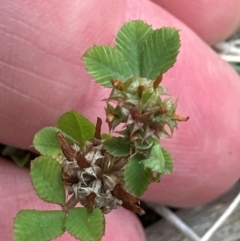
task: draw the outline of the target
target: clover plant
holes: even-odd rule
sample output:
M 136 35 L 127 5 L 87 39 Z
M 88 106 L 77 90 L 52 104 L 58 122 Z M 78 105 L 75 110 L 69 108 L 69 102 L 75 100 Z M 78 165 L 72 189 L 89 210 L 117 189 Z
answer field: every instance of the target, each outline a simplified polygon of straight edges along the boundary
M 163 74 L 174 65 L 180 48 L 180 40 L 178 30 L 168 27 L 164 27 L 156 30 L 142 21 L 138 20 L 128 22 L 122 26 L 117 34 L 114 47 L 105 45 L 95 46 L 87 50 L 83 57 L 84 64 L 88 72 L 96 82 L 106 88 L 112 89 L 110 95 L 104 99 L 106 106 L 106 121 L 109 127 L 110 133 L 106 134 L 101 132 L 102 119 L 96 117 L 96 124 L 92 123 L 82 115 L 72 110 L 60 116 L 55 127 L 45 127 L 34 136 L 33 146 L 42 154 L 32 161 L 30 174 L 35 191 L 42 200 L 59 205 L 61 209 L 52 211 L 21 210 L 17 215 L 14 221 L 14 240 L 19 241 L 41 241 L 54 239 L 67 231 L 76 238 L 85 241 L 100 240 L 104 233 L 105 226 L 104 215 L 121 206 L 135 213 L 142 215 L 144 211 L 139 205 L 139 198 L 147 189 L 151 182 L 159 182 L 162 175 L 171 173 L 173 166 L 171 155 L 162 145 L 160 141 L 162 137 L 171 137 L 178 121 L 185 121 L 189 118 L 184 118 L 176 114 L 177 103 L 162 84 Z M 75 207 L 79 202 L 82 207 Z

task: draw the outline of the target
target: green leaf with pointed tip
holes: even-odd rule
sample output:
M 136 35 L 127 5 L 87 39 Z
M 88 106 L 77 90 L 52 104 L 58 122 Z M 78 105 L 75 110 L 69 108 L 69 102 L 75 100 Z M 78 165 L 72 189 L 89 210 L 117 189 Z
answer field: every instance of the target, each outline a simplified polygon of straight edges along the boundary
M 129 63 L 130 66 L 133 72 L 131 73 L 135 76 L 139 76 L 140 78 L 141 71 L 142 53 L 144 41 L 153 33 L 153 30 L 151 26 L 140 20 L 136 20 L 134 21 L 130 21 L 123 25 L 120 29 L 115 39 L 116 44 L 116 48 L 123 53 Z
M 87 141 L 93 138 L 95 133 L 95 125 L 86 118 L 78 113 L 74 110 L 67 112 L 60 117 L 57 122 L 57 127 L 65 133 L 74 139 L 80 146 L 80 148 L 83 148 L 86 142 Z
M 61 211 L 48 211 L 26 210 L 21 210 L 14 219 L 13 230 L 14 241 L 43 241 L 50 240 L 54 239 L 63 234 L 65 230 L 64 226 L 66 218 L 66 214 Z
M 133 74 L 132 70 L 129 65 L 123 54 L 117 49 L 110 46 L 100 45 L 102 46 L 95 46 L 91 48 L 84 54 L 83 59 L 85 66 L 89 73 L 97 82 L 103 86 L 108 87 L 112 87 L 110 80 L 113 79 L 117 79 L 123 82 L 127 78 Z
M 130 141 L 125 138 L 119 137 L 113 137 L 104 141 L 104 146 L 107 151 L 111 154 L 115 156 L 126 156 L 130 154 Z
M 101 238 L 104 234 L 105 225 L 104 216 L 101 210 L 96 208 L 94 208 L 92 213 L 89 213 L 86 208 L 74 208 L 69 211 L 66 222 L 65 227 L 68 232 L 76 238 L 80 239 L 83 241 L 97 241 L 101 239 Z
M 43 156 L 44 155 L 50 156 L 54 158 L 58 157 L 59 154 L 62 153 L 61 148 L 57 140 L 56 135 L 60 130 L 58 128 L 52 127 L 45 127 L 35 134 L 33 142 L 33 144 L 36 150 L 40 152 Z
M 54 203 L 61 205 L 65 205 L 65 190 L 63 182 L 61 179 L 61 165 L 54 159 L 50 157 L 45 156 L 41 156 L 37 158 L 31 163 L 31 171 L 30 173 L 32 180 L 33 185 L 36 191 L 36 192 L 40 198 L 47 202 Z
M 156 79 L 160 73 L 163 73 L 173 66 L 176 61 L 176 58 L 178 54 L 180 46 L 180 39 L 179 35 L 178 30 L 173 28 L 165 27 L 160 29 L 155 30 L 146 40 L 143 47 L 142 58 L 143 60 L 141 68 L 141 76 L 151 79 Z
M 151 150 L 150 155 L 148 158 L 141 161 L 145 168 L 149 168 L 152 172 L 157 172 L 157 177 L 161 178 L 160 177 L 161 174 L 167 174 L 171 172 L 172 170 L 173 165 L 172 164 L 172 160 L 171 156 L 166 150 L 161 147 L 159 143 L 156 143 Z
M 152 178 L 152 172 L 149 168 L 145 168 L 143 164 L 141 162 L 144 158 L 145 157 L 139 154 L 138 154 L 134 156 L 133 156 L 129 161 L 124 172 L 124 179 L 127 187 L 131 193 L 135 196 L 140 197 L 146 190 L 151 182 Z

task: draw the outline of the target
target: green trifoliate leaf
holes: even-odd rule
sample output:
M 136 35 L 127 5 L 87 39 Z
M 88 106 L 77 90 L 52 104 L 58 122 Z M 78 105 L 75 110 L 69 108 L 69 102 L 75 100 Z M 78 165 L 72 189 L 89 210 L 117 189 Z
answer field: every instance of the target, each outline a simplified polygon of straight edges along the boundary
M 110 139 L 108 139 L 104 142 L 104 146 L 107 151 L 111 154 L 115 156 L 126 156 L 130 154 L 130 141 L 125 138 L 119 137 L 114 137 Z
M 126 185 L 130 192 L 135 196 L 140 197 L 146 190 L 152 179 L 152 172 L 149 168 L 145 168 L 143 164 L 141 162 L 144 158 L 144 156 L 138 154 L 134 156 L 129 160 L 129 161 L 124 172 L 124 177 Z
M 113 47 L 107 46 L 101 45 L 103 46 L 95 46 L 91 48 L 84 54 L 83 58 L 85 66 L 89 73 L 97 82 L 103 86 L 108 87 L 112 87 L 110 80 L 113 79 L 117 79 L 123 82 L 127 78 L 133 74 L 132 70 L 129 65 L 129 64 L 124 56 L 120 51 Z
M 86 118 L 75 111 L 73 110 L 68 112 L 67 112 L 60 117 L 57 122 L 57 127 L 76 141 L 80 146 L 80 148 L 84 148 L 85 142 L 89 140 L 94 137 L 95 131 L 95 125 Z
M 153 30 L 151 26 L 147 24 L 140 20 L 135 20 L 137 21 L 130 21 L 123 25 L 120 29 L 117 35 L 115 40 L 116 44 L 116 48 L 123 53 L 129 63 L 130 66 L 133 72 L 131 73 L 135 76 L 141 76 L 142 51 L 144 42 L 151 33 L 153 33 Z
M 63 234 L 65 230 L 64 226 L 66 218 L 66 214 L 61 211 L 46 211 L 26 210 L 21 210 L 17 215 L 14 221 L 13 234 L 15 241 L 42 241 L 51 240 Z
M 44 128 L 35 134 L 33 142 L 33 144 L 36 150 L 40 152 L 43 156 L 44 155 L 50 156 L 54 158 L 58 157 L 59 154 L 62 153 L 60 146 L 57 140 L 56 135 L 60 130 L 58 128 L 52 127 L 46 127 Z
M 173 66 L 176 61 L 176 58 L 179 51 L 180 45 L 180 38 L 177 29 L 165 27 L 160 29 L 155 30 L 147 39 L 143 47 L 143 53 L 142 58 L 143 60 L 141 68 L 141 77 L 145 77 L 153 80 L 158 77 L 160 73 L 163 73 Z
M 172 159 L 170 155 L 166 150 L 161 147 L 159 143 L 156 143 L 152 148 L 150 154 L 150 156 L 146 159 L 142 160 L 141 164 L 142 163 L 143 164 L 145 168 L 149 168 L 152 172 L 156 172 L 157 173 L 157 177 L 160 177 L 161 174 L 167 174 L 171 172 L 172 170 L 173 165 L 172 164 Z
M 93 213 L 89 213 L 86 208 L 74 208 L 69 211 L 65 226 L 66 230 L 72 235 L 76 238 L 80 239 L 83 241 L 99 241 L 104 234 L 105 223 L 104 220 L 104 216 L 101 210 L 99 209 L 93 209 Z
M 63 182 L 61 179 L 61 165 L 54 159 L 50 157 L 45 156 L 41 156 L 37 158 L 31 163 L 31 172 L 30 172 L 32 180 L 33 185 L 37 193 L 40 198 L 47 202 L 55 203 L 60 205 L 64 205 L 65 203 L 65 191 Z
M 6 146 L 2 152 L 2 155 L 5 156 L 10 156 L 14 161 L 17 165 L 22 167 L 27 163 L 30 161 L 31 155 L 29 151 L 20 149 L 12 146 Z

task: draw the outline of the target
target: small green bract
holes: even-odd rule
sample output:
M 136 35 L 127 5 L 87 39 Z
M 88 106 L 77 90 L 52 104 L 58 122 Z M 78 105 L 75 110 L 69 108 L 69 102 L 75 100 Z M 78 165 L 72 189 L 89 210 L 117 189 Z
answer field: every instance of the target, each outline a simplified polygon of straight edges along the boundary
M 147 189 L 151 182 L 159 182 L 162 175 L 171 173 L 173 166 L 171 155 L 161 144 L 161 137 L 171 137 L 177 126 L 177 121 L 185 121 L 189 119 L 176 115 L 177 103 L 162 84 L 163 74 L 175 64 L 180 45 L 180 40 L 178 30 L 169 27 L 153 30 L 151 26 L 142 21 L 138 20 L 128 22 L 122 26 L 115 39 L 116 47 L 102 45 L 93 47 L 86 51 L 83 57 L 84 64 L 89 74 L 102 86 L 111 88 L 111 94 L 104 99 L 106 103 L 105 111 L 110 133 L 101 133 L 102 120 L 96 117 L 96 124 L 92 123 L 82 115 L 73 110 L 65 113 L 58 119 L 55 127 L 45 127 L 35 135 L 33 143 L 35 148 L 40 152 L 41 156 L 35 159 L 31 165 L 31 176 L 33 185 L 38 196 L 45 201 L 58 204 L 61 210 L 49 211 L 23 210 L 18 213 L 14 221 L 14 241 L 43 241 L 55 238 L 67 231 L 76 238 L 85 241 L 99 241 L 104 234 L 105 226 L 104 215 L 121 206 L 135 213 L 142 215 L 144 211 L 139 205 L 139 198 Z M 83 206 L 80 208 L 75 206 L 79 203 Z M 66 199 L 65 188 L 69 193 Z

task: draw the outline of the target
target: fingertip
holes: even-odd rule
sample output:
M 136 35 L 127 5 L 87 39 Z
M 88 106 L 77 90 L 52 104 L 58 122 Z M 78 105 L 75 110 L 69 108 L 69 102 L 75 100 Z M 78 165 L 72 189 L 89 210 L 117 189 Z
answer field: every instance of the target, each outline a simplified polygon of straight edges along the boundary
M 114 210 L 105 216 L 106 218 L 106 225 L 105 236 L 104 236 L 102 241 L 146 241 L 144 231 L 140 222 L 136 216 L 136 215 L 127 210 L 123 208 L 121 208 Z
M 193 30 L 207 43 L 212 44 L 216 43 L 225 39 L 232 34 L 239 28 L 240 24 L 240 1 L 236 0 L 228 1 L 230 0 L 221 0 L 223 1 L 214 0 L 210 1 L 206 0 L 196 0 L 192 1 L 184 0 L 180 1 L 176 0 L 169 1 L 165 0 L 152 0 L 157 4 L 165 9 L 174 16 L 183 22 L 189 27 Z

